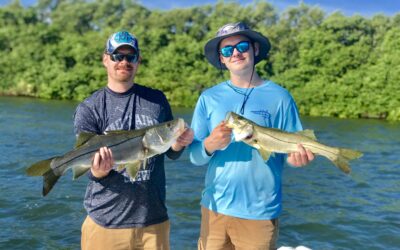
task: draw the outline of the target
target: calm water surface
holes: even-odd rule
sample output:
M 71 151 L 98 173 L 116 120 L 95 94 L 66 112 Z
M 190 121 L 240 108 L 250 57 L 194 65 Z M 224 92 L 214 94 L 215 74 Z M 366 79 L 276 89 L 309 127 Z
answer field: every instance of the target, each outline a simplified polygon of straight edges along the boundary
M 279 246 L 296 246 L 303 245 L 313 249 L 400 249 L 400 123 L 390 123 L 374 120 L 352 120 L 328 118 L 315 118 L 303 117 L 304 128 L 314 129 L 319 141 L 331 145 L 354 148 L 365 153 L 361 159 L 352 162 L 352 173 L 347 177 L 327 160 L 319 156 L 310 166 L 301 169 L 285 168 L 283 180 L 284 209 L 280 222 L 280 231 Z M 73 102 L 34 100 L 36 99 L 0 97 L 0 249 L 80 249 L 80 228 L 85 215 L 82 202 L 87 180 L 83 177 L 73 182 L 70 172 L 60 180 L 50 194 L 46 198 L 41 198 L 42 179 L 24 176 L 24 169 L 36 161 L 67 152 L 73 147 L 74 137 L 72 126 L 72 116 L 77 103 Z M 171 221 L 171 249 L 195 249 L 199 232 L 200 212 L 199 202 L 206 168 L 191 165 L 186 151 L 178 161 L 167 161 L 167 204 Z M 175 116 L 183 117 L 189 123 L 191 118 L 191 110 L 183 109 L 174 109 Z

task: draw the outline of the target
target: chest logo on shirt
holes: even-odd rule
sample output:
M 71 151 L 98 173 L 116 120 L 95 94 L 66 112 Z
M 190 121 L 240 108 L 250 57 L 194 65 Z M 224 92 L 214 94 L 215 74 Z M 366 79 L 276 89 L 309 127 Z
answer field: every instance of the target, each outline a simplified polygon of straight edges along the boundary
M 269 126 L 271 126 L 271 115 L 268 110 L 260 110 L 256 111 L 251 111 L 252 113 L 257 115 L 261 117 L 263 119 L 264 123 L 264 125 Z

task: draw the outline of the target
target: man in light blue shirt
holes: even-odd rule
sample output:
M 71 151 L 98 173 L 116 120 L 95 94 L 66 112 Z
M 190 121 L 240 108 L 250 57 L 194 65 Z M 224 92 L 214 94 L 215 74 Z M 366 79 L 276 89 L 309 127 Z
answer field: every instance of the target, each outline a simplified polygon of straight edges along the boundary
M 205 46 L 205 56 L 212 65 L 221 70 L 229 69 L 230 79 L 220 83 L 202 93 L 197 103 L 193 116 L 192 125 L 195 135 L 195 139 L 190 147 L 190 159 L 193 164 L 198 165 L 208 164 L 201 204 L 202 208 L 201 232 L 198 244 L 198 249 L 275 249 L 278 232 L 278 217 L 281 212 L 281 182 L 282 170 L 285 159 L 291 165 L 297 167 L 304 166 L 314 159 L 314 155 L 299 144 L 297 152 L 288 155 L 276 154 L 265 162 L 257 150 L 241 142 L 233 142 L 231 129 L 225 126 L 224 119 L 228 111 L 233 111 L 262 126 L 276 128 L 291 132 L 302 130 L 298 112 L 295 102 L 287 90 L 270 81 L 261 79 L 255 69 L 255 64 L 266 58 L 270 47 L 269 39 L 259 33 L 252 30 L 243 22 L 226 24 L 218 30 L 216 37 L 207 42 Z

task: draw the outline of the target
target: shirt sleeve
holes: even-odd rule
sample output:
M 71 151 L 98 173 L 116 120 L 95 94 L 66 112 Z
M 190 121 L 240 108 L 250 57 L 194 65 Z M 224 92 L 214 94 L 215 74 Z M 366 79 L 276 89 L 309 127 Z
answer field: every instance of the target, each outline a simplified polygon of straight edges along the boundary
M 291 96 L 288 103 L 288 104 L 283 115 L 283 121 L 282 128 L 280 129 L 290 132 L 294 132 L 303 130 L 303 128 L 300 119 L 299 113 L 295 102 L 293 98 Z
M 194 133 L 194 139 L 192 143 L 189 147 L 189 154 L 190 160 L 193 164 L 198 165 L 203 165 L 207 164 L 210 160 L 212 156 L 210 156 L 206 153 L 204 145 L 204 141 L 210 133 L 209 128 L 209 120 L 204 103 L 202 96 L 200 96 L 195 108 L 192 120 L 191 128 L 193 129 Z
M 90 132 L 98 134 L 99 134 L 103 133 L 99 129 L 99 127 L 95 118 L 93 114 L 93 112 L 84 102 L 80 104 L 79 104 L 75 112 L 74 117 L 74 132 L 77 137 L 79 133 L 84 132 Z

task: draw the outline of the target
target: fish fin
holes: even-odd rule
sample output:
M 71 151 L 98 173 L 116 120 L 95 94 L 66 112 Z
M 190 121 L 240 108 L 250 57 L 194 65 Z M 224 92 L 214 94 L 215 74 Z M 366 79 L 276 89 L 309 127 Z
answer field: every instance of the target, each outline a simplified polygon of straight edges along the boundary
M 60 177 L 60 176 L 55 175 L 54 171 L 51 169 L 50 169 L 44 174 L 43 175 L 43 186 L 42 195 L 45 196 L 50 192 L 53 187 Z
M 250 145 L 258 150 L 261 150 L 261 148 L 259 144 L 255 143 L 253 144 Z
M 122 164 L 118 166 L 117 167 L 117 171 L 119 172 L 126 168 L 126 164 Z
M 256 148 L 260 154 L 264 161 L 267 161 L 269 158 L 271 154 L 272 153 L 262 148 L 259 144 L 255 143 L 251 145 L 253 146 L 252 147 Z
M 126 134 L 127 132 L 127 130 L 112 130 L 108 131 L 106 131 L 103 133 L 109 135 L 113 135 Z
M 77 179 L 78 178 L 87 172 L 90 168 L 90 167 L 83 165 L 79 166 L 76 166 L 72 168 L 73 174 L 73 180 Z
M 115 130 L 105 131 L 104 134 L 107 135 L 123 135 L 129 137 L 141 136 L 144 135 L 147 129 L 148 128 L 142 128 L 144 129 L 130 130 Z
M 77 148 L 81 146 L 87 142 L 92 138 L 98 134 L 87 132 L 82 132 L 80 133 L 79 133 L 75 144 L 75 148 Z
M 32 165 L 26 169 L 26 174 L 29 176 L 41 176 L 51 169 L 51 163 L 54 158 L 57 158 L 55 157 L 48 159 L 37 162 Z
M 131 178 L 135 178 L 139 170 L 141 165 L 141 161 L 134 161 L 136 162 L 126 164 L 125 167 L 126 170 L 128 174 Z
M 52 188 L 60 177 L 61 176 L 57 176 L 51 168 L 51 164 L 53 160 L 58 157 L 54 157 L 49 159 L 40 161 L 30 166 L 26 171 L 27 175 L 32 176 L 43 176 L 43 184 L 42 195 L 45 196 L 49 193 Z
M 305 136 L 312 140 L 317 141 L 317 139 L 313 130 L 307 129 L 305 130 L 304 130 L 296 132 L 297 134 Z
M 266 150 L 262 148 L 259 148 L 258 150 L 260 153 L 264 161 L 268 161 L 272 153 L 272 152 Z

